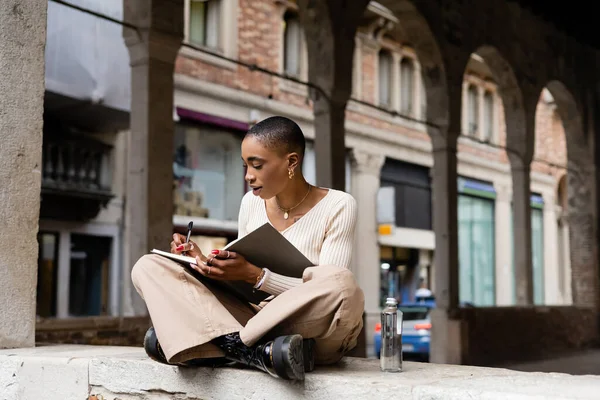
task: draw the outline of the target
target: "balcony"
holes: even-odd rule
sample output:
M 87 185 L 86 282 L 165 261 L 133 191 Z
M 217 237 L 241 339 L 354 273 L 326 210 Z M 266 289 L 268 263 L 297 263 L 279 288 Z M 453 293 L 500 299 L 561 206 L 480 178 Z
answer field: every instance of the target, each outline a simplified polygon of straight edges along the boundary
M 80 135 L 45 135 L 43 149 L 41 205 L 40 218 L 76 221 L 85 221 L 95 218 L 102 207 L 106 207 L 113 195 L 111 191 L 111 179 L 110 158 L 112 150 L 112 146 L 91 138 Z

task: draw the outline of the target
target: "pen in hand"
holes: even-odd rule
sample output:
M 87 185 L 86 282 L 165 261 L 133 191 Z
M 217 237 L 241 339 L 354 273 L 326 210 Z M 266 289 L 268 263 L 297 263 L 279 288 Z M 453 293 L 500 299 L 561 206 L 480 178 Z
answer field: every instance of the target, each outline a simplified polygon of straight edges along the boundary
M 186 244 L 189 243 L 193 226 L 193 221 L 190 221 L 188 225 L 188 229 L 186 239 Z M 187 251 L 186 253 L 185 251 L 181 253 L 185 255 L 186 255 Z

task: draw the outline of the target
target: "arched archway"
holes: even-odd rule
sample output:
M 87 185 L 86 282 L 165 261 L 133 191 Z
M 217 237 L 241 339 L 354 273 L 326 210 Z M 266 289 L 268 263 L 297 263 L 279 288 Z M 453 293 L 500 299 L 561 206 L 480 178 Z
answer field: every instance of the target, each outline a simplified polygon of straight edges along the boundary
M 498 88 L 498 93 L 502 100 L 503 106 L 504 118 L 506 126 L 505 144 L 507 149 L 507 154 L 512 163 L 529 163 L 533 153 L 533 147 L 534 137 L 527 132 L 528 123 L 532 124 L 534 121 L 527 121 L 526 114 L 526 103 L 523 94 L 511 65 L 508 62 L 502 55 L 497 48 L 489 45 L 483 45 L 473 52 L 481 57 L 490 70 Z
M 436 298 L 436 308 L 432 313 L 432 325 L 452 329 L 458 328 L 460 321 L 450 317 L 458 306 L 458 243 L 456 227 L 457 214 L 456 155 L 456 138 L 460 121 L 460 103 L 449 99 L 460 97 L 460 79 L 451 79 L 438 44 L 429 22 L 411 0 L 380 0 L 380 3 L 392 12 L 399 22 L 388 33 L 394 40 L 413 49 L 419 64 L 425 105 L 424 118 L 433 149 L 433 167 L 430 173 L 431 180 L 432 220 L 435 237 L 434 280 L 432 289 Z M 436 362 L 456 362 L 456 354 L 453 350 L 460 347 L 460 336 L 455 336 L 449 340 L 445 328 L 432 329 L 431 344 L 431 361 Z M 453 87 L 448 85 L 453 81 Z
M 507 163 L 507 153 L 502 149 L 506 144 L 506 135 L 503 100 L 498 80 L 489 65 L 478 52 L 472 53 L 466 64 L 462 78 L 461 115 L 461 135 L 458 142 L 458 150 L 462 161 L 459 165 L 458 191 L 459 285 L 459 295 L 461 304 L 473 304 L 477 306 L 490 306 L 514 304 L 514 297 L 506 294 L 512 292 L 513 283 L 511 279 L 513 273 L 504 269 L 512 263 L 508 249 L 509 245 L 511 178 L 498 166 Z
M 511 172 L 509 176 L 489 168 L 485 172 L 483 184 L 488 186 L 495 196 L 493 200 L 483 198 L 472 200 L 478 203 L 474 206 L 487 208 L 485 235 L 477 235 L 478 239 L 488 238 L 476 250 L 476 242 L 469 243 L 461 237 L 462 253 L 475 251 L 486 262 L 478 261 L 477 265 L 486 264 L 484 276 L 470 286 L 479 290 L 479 302 L 483 305 L 531 304 L 533 298 L 530 205 L 530 165 L 533 154 L 534 128 L 533 111 L 529 112 L 527 102 L 512 67 L 495 46 L 482 45 L 473 52 L 465 70 L 462 97 L 463 136 L 489 145 L 474 149 L 462 140 L 460 150 L 475 152 L 478 157 L 483 150 L 489 160 L 503 163 L 510 162 Z M 459 209 L 459 224 L 469 215 L 468 208 L 464 210 Z M 462 268 L 473 269 L 461 261 L 461 277 L 470 274 Z M 464 287 L 460 294 L 468 297 L 468 292 Z M 482 295 L 481 286 L 485 284 L 486 289 Z M 469 227 L 471 222 L 464 220 Z M 461 254 L 463 261 L 467 256 Z M 476 171 L 470 171 L 474 176 Z
M 577 101 L 569 89 L 561 81 L 553 80 L 548 83 L 546 87 L 556 108 L 556 113 L 562 125 L 566 142 L 566 188 L 564 182 L 564 177 L 560 178 L 559 185 L 562 193 L 566 193 L 567 200 L 563 207 L 563 222 L 568 224 L 569 261 L 571 272 L 571 284 L 572 300 L 574 305 L 595 307 L 598 303 L 598 270 L 595 256 L 596 250 L 593 204 L 594 178 L 595 172 L 591 144 L 585 134 L 581 113 Z

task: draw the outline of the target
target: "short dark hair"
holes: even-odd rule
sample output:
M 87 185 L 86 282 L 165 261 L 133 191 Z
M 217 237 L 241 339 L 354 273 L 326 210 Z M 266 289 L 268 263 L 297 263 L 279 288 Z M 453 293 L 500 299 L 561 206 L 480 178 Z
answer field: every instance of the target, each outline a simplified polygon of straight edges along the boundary
M 304 135 L 300 127 L 292 120 L 288 118 L 280 116 L 275 116 L 264 119 L 253 126 L 247 131 L 245 137 L 252 136 L 259 140 L 263 144 L 269 148 L 278 151 L 288 153 L 294 152 L 298 153 L 301 158 L 303 158 L 306 144 Z

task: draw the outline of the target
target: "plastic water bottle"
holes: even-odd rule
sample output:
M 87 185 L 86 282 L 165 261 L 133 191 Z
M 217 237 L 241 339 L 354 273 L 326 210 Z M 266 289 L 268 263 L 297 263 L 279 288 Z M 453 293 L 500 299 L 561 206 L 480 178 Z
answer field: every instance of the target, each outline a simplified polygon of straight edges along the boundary
M 381 314 L 381 340 L 380 363 L 381 370 L 385 372 L 402 372 L 402 337 L 401 333 L 402 319 L 402 312 L 397 310 L 397 301 L 393 298 L 387 298 L 386 305 Z

